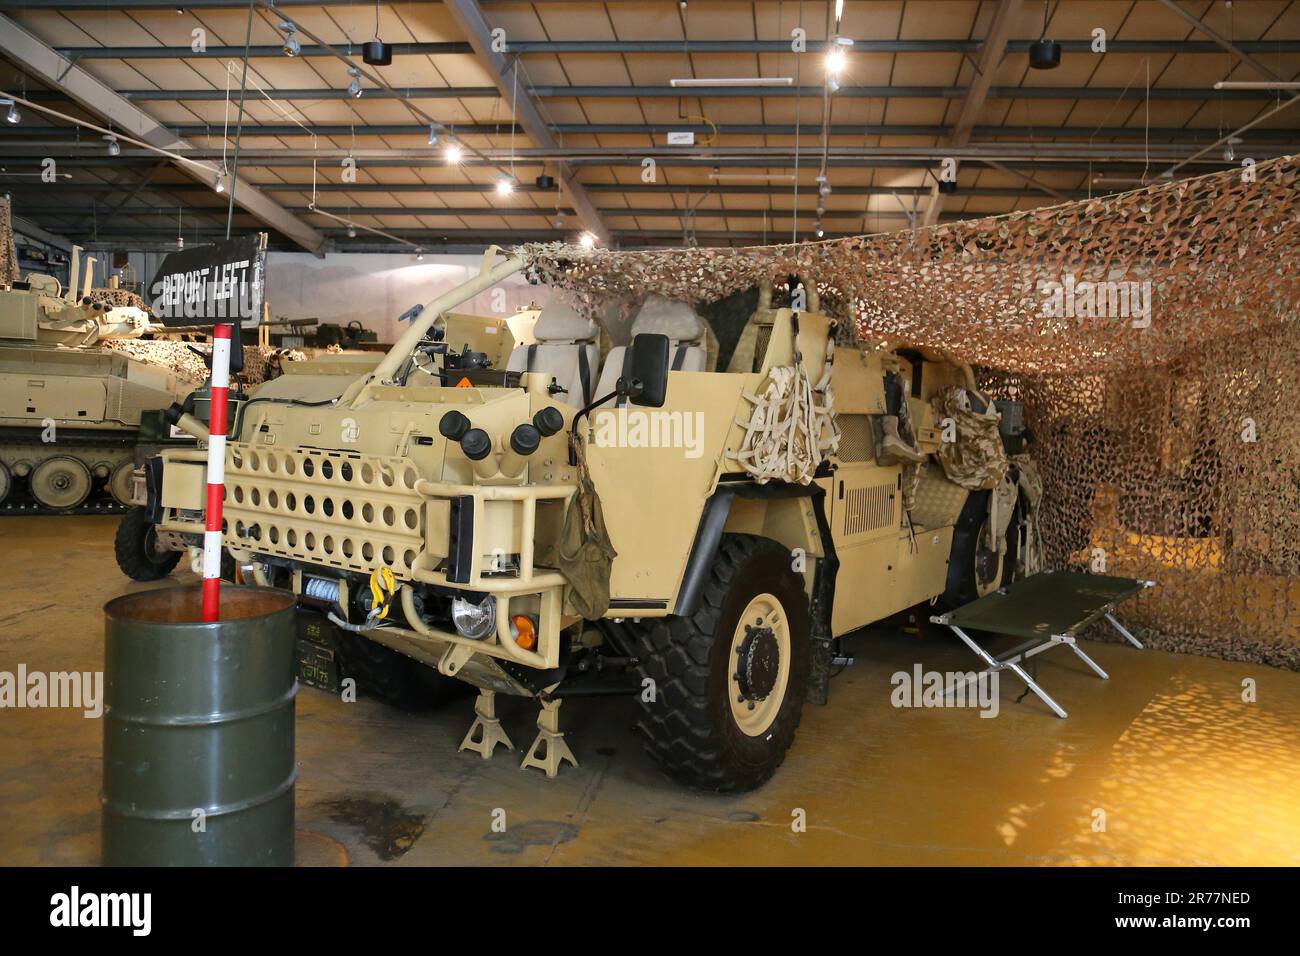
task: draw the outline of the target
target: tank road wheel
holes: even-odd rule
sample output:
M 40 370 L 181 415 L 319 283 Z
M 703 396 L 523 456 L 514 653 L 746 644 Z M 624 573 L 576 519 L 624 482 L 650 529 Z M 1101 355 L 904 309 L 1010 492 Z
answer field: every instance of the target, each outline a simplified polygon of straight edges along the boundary
M 1007 531 L 1007 551 L 1000 556 L 985 545 L 985 532 L 990 491 L 978 491 L 970 494 L 954 529 L 946 587 L 941 601 L 946 607 L 955 608 L 983 597 L 1010 583 L 1016 566 L 1020 524 L 1024 521 L 1018 501 Z
M 132 498 L 134 483 L 133 478 L 135 466 L 133 461 L 126 461 L 119 464 L 111 473 L 108 485 L 111 494 L 115 501 L 124 506 L 130 506 Z
M 644 716 L 638 726 L 648 739 L 647 752 L 672 777 L 692 787 L 715 791 L 744 791 L 762 785 L 780 765 L 795 736 L 806 692 L 809 666 L 809 610 L 802 577 L 793 570 L 790 551 L 772 540 L 749 535 L 725 534 L 694 615 L 658 619 L 641 631 L 642 673 L 655 681 L 655 701 L 642 701 Z
M 92 476 L 86 465 L 77 459 L 65 456 L 46 459 L 34 468 L 29 478 L 30 489 L 33 496 L 41 504 L 54 510 L 71 510 L 84 502 L 92 489 Z
M 154 581 L 167 576 L 176 566 L 182 556 L 182 552 L 161 550 L 158 545 L 155 527 L 148 519 L 146 509 L 142 507 L 133 507 L 123 516 L 116 533 L 114 545 L 116 560 L 122 572 L 135 581 Z
M 12 486 L 12 479 L 9 469 L 4 465 L 0 463 L 0 503 L 3 503 L 10 491 Z

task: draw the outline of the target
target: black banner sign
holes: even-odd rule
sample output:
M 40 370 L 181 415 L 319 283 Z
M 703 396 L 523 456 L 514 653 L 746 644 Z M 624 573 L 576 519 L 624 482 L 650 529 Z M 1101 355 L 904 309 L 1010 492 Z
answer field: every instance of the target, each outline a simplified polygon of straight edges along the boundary
M 167 326 L 256 323 L 261 314 L 264 290 L 266 234 L 255 234 L 170 253 L 163 261 L 149 288 L 149 304 L 155 317 Z

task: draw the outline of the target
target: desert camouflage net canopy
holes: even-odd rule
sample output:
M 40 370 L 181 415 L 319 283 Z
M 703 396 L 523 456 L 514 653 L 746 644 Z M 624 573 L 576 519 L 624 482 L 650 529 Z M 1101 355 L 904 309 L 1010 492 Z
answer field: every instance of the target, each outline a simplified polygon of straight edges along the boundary
M 568 290 L 583 307 L 654 292 L 700 304 L 794 275 L 817 282 L 824 310 L 840 318 L 865 347 L 936 346 L 981 368 L 981 387 L 1024 403 L 1044 484 L 1041 529 L 1048 567 L 1079 566 L 1158 581 L 1160 585 L 1124 607 L 1124 617 L 1155 646 L 1300 668 L 1300 351 L 1296 322 L 1300 299 L 1300 159 L 1287 157 L 1199 178 L 1162 183 L 1125 194 L 919 230 L 806 244 L 743 248 L 694 248 L 625 253 L 548 245 L 524 246 L 533 280 Z

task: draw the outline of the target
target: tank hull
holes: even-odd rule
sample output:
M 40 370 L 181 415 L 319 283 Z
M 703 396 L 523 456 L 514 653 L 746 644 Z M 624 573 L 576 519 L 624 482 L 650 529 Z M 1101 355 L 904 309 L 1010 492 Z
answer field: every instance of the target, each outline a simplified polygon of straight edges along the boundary
M 129 505 L 133 487 L 132 473 L 142 455 L 140 426 L 142 416 L 182 399 L 192 386 L 166 371 L 112 352 L 17 344 L 0 348 L 0 510 L 74 512 L 114 510 Z

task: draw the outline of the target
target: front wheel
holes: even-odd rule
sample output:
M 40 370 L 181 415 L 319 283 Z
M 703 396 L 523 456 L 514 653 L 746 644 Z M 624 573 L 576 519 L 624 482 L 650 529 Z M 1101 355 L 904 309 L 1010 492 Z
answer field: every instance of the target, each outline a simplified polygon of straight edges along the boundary
M 793 742 L 807 689 L 809 665 L 809 609 L 802 576 L 794 571 L 790 551 L 772 540 L 749 535 L 725 534 L 694 615 L 666 617 L 648 624 L 641 634 L 643 676 L 654 680 L 654 700 L 640 699 L 644 715 L 638 726 L 646 737 L 648 753 L 671 777 L 692 787 L 714 791 L 743 791 L 755 788 L 771 777 Z
M 159 547 L 155 526 L 148 518 L 146 508 L 133 506 L 122 518 L 116 532 L 114 546 L 116 560 L 122 572 L 135 581 L 151 581 L 163 579 L 175 568 L 181 557 L 181 552 L 164 550 Z

